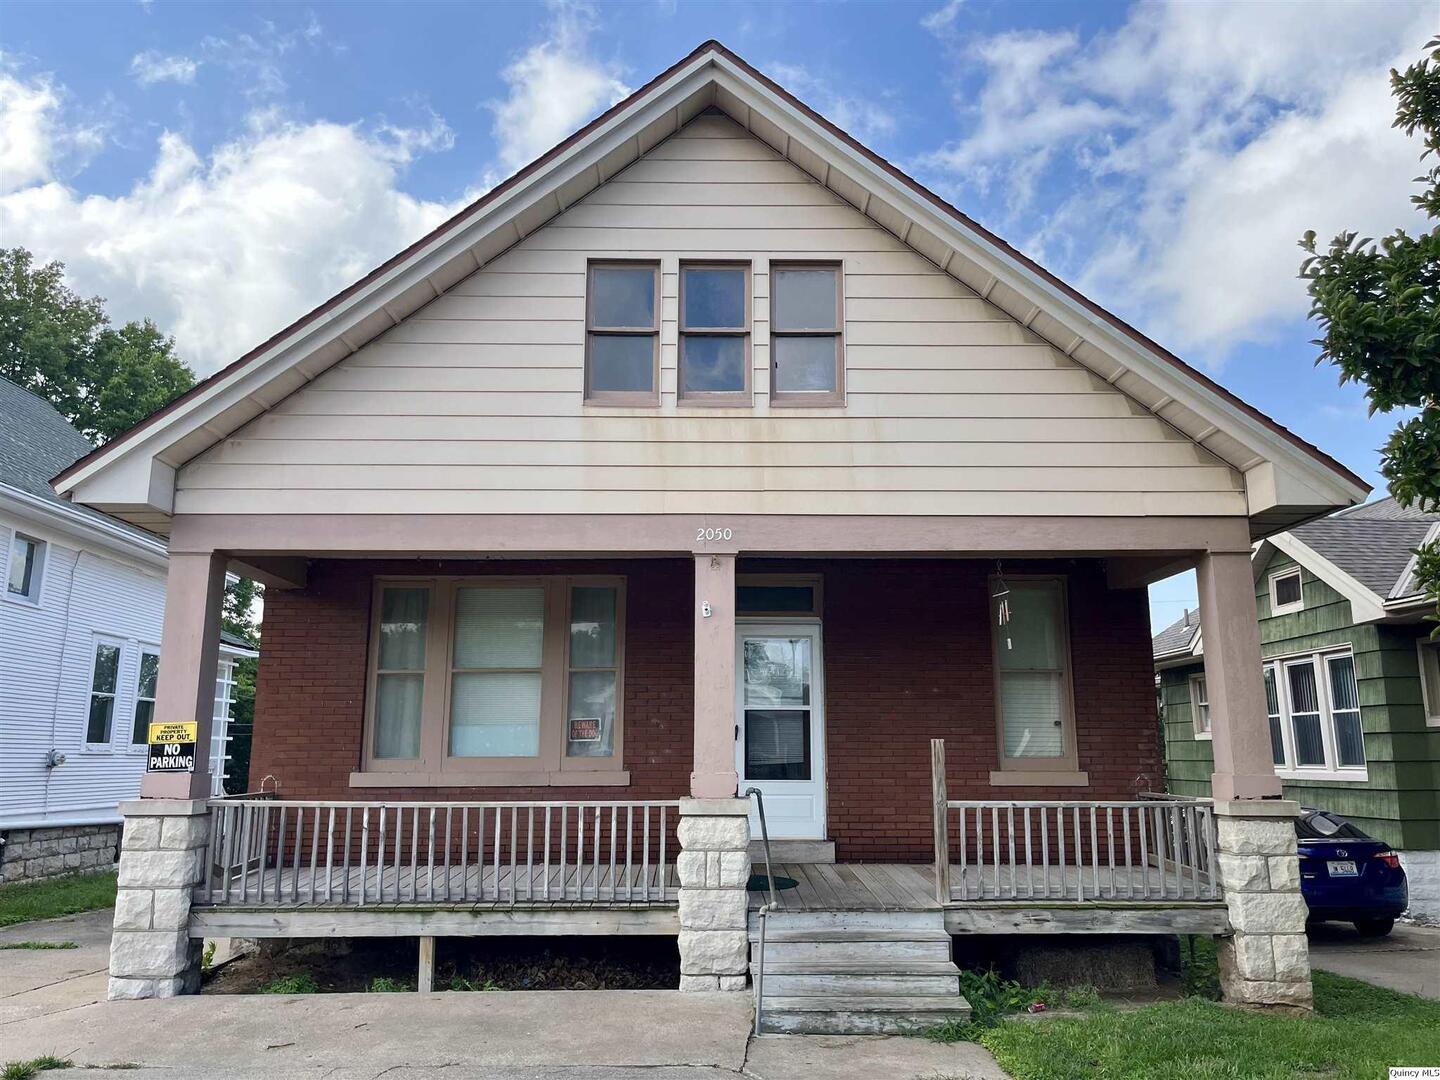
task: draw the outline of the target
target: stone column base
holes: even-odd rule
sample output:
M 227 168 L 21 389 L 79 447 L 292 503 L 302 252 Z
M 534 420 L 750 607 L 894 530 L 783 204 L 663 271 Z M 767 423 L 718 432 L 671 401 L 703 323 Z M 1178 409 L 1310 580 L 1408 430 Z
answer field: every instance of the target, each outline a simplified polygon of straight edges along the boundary
M 199 991 L 202 941 L 191 939 L 188 932 L 192 890 L 203 880 L 209 835 L 209 811 L 205 800 L 144 799 L 120 804 L 124 822 L 110 958 L 109 999 L 168 997 Z
M 746 888 L 750 872 L 748 799 L 682 799 L 678 831 L 681 851 L 678 857 L 681 973 L 681 991 L 738 991 L 746 988 L 749 950 L 747 923 L 748 894 Z
M 1306 929 L 1308 909 L 1301 894 L 1295 827 L 1299 804 L 1283 800 L 1237 800 L 1215 802 L 1218 869 L 1233 932 L 1217 941 L 1221 987 L 1224 999 L 1234 1003 L 1309 1011 L 1314 1006 Z

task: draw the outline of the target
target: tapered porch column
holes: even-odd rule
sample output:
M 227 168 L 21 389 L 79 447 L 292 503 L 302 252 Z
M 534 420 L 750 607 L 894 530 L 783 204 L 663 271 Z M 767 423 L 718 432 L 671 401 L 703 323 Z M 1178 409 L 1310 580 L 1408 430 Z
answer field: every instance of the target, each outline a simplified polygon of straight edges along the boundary
M 735 557 L 734 553 L 696 554 L 695 559 L 694 669 L 694 757 L 690 794 L 697 798 L 725 798 L 737 795 L 738 779 L 735 764 Z
M 1247 552 L 1206 554 L 1197 568 L 1203 639 L 1203 650 L 1215 767 L 1212 779 L 1217 839 L 1217 867 L 1232 931 L 1217 941 L 1222 991 L 1228 1001 L 1308 1011 L 1313 999 L 1305 924 L 1308 912 L 1301 893 L 1295 826 L 1298 804 L 1280 799 L 1282 788 L 1273 766 L 1251 562 Z
M 226 559 L 216 553 L 171 553 L 168 566 L 166 606 L 154 721 L 197 723 L 194 772 L 146 773 L 141 782 L 141 799 L 120 804 L 124 822 L 110 957 L 109 998 L 167 997 L 198 990 L 202 941 L 188 934 L 192 890 L 203 878 L 207 854 L 209 777 L 208 768 Z

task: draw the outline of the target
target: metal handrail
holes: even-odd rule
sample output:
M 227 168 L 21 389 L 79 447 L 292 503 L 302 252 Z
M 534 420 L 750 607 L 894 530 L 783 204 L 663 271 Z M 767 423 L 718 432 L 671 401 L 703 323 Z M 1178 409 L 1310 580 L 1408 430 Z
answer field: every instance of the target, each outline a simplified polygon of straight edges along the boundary
M 770 847 L 763 803 L 763 793 L 757 788 L 751 787 L 746 790 L 745 795 L 755 797 L 760 825 L 768 888 L 769 902 L 761 906 L 757 914 L 758 922 L 758 939 L 757 962 L 755 974 L 755 1009 L 754 1032 L 758 1036 L 761 1032 L 763 1001 L 763 986 L 767 916 L 778 907 L 777 892 L 773 873 Z

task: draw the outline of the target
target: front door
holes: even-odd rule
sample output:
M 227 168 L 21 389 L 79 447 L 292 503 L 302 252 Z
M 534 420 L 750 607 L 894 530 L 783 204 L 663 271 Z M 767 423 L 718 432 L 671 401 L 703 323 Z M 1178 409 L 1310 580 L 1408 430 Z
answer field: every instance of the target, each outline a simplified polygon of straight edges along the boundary
M 811 624 L 738 624 L 737 629 L 737 769 L 742 793 L 751 786 L 761 790 L 763 797 L 770 838 L 825 839 L 825 804 L 823 674 L 820 626 Z M 752 809 L 751 836 L 760 838 L 759 823 Z

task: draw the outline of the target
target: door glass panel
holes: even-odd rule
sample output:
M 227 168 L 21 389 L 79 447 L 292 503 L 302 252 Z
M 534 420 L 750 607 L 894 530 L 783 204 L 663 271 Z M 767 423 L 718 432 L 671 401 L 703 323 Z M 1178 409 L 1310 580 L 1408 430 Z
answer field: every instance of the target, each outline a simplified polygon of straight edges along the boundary
M 810 713 L 804 710 L 745 709 L 745 771 L 747 780 L 811 780 L 810 735 Z
M 772 707 L 777 706 L 810 706 L 811 643 L 809 638 L 776 638 L 746 639 L 744 647 L 744 685 L 746 706 Z

